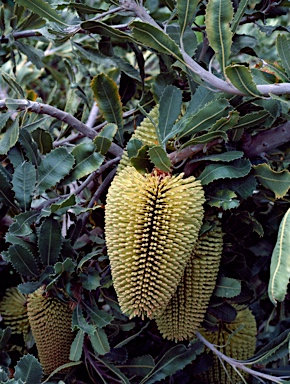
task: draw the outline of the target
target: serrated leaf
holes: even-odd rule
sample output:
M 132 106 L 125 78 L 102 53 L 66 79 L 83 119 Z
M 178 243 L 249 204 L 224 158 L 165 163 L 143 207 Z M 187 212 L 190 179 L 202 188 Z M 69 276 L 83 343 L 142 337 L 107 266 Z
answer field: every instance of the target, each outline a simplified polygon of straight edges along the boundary
M 218 161 L 229 162 L 238 159 L 240 159 L 245 154 L 241 151 L 228 151 L 230 152 L 225 152 L 223 153 L 206 156 L 196 159 L 191 160 L 190 163 L 192 163 L 202 161 L 207 161 L 220 162 Z
M 75 195 L 72 195 L 67 198 L 56 204 L 52 204 L 50 207 L 50 212 L 53 213 L 63 214 L 65 212 L 74 205 L 76 204 L 76 200 Z
M 149 153 L 148 155 L 149 146 L 145 145 L 138 150 L 138 151 L 136 156 L 132 156 L 130 159 L 131 164 L 141 173 L 147 173 L 151 171 L 152 169 L 152 164 L 150 160 Z
M 29 294 L 34 292 L 39 288 L 41 287 L 43 283 L 39 282 L 28 281 L 30 282 L 22 283 L 17 285 L 17 289 L 22 293 L 25 294 Z
M 130 139 L 127 145 L 127 150 L 128 156 L 129 158 L 137 156 L 139 150 L 142 148 L 143 144 L 141 140 L 135 138 L 131 138 L 133 139 Z
M 240 204 L 239 200 L 236 199 L 237 195 L 232 191 L 228 189 L 220 189 L 222 190 L 217 190 L 212 193 L 209 194 L 208 197 L 209 198 L 208 203 L 210 206 L 215 207 L 221 208 L 224 210 L 236 208 Z
M 96 327 L 101 328 L 107 325 L 114 319 L 112 315 L 108 313 L 103 310 L 98 309 L 98 308 L 95 302 L 91 303 L 93 304 L 88 305 L 84 302 L 83 301 L 83 305 L 87 313 L 91 318 L 94 323 L 95 323 Z
M 71 258 L 66 258 L 63 262 L 59 262 L 55 263 L 54 267 L 55 273 L 55 274 L 59 274 L 59 275 L 63 273 L 64 272 L 70 272 L 70 273 L 74 272 L 76 264 L 75 263 Z
M 127 361 L 128 357 L 128 353 L 126 349 L 127 348 L 113 348 L 106 354 L 106 358 L 111 361 L 113 361 L 119 363 L 124 363 Z
M 43 371 L 41 365 L 37 359 L 32 355 L 31 354 L 27 354 L 20 359 L 15 367 L 15 372 L 14 377 L 16 380 L 20 379 L 27 383 L 40 384 L 42 379 Z
M 181 60 L 183 63 L 183 58 L 181 54 L 178 46 L 166 33 L 154 26 L 150 24 L 139 21 L 135 21 L 129 25 L 132 28 L 133 36 L 142 43 L 146 46 L 148 46 L 156 50 L 161 53 L 165 53 L 170 54 L 176 59 Z
M 244 14 L 248 4 L 249 0 L 241 0 L 239 3 L 237 10 L 234 16 L 234 18 L 231 24 L 232 33 L 235 34 L 236 31 L 239 25 L 239 23 Z
M 194 137 L 190 140 L 186 141 L 180 148 L 181 149 L 191 145 L 201 144 L 205 144 L 210 142 L 218 138 L 220 138 L 224 140 L 226 142 L 228 141 L 228 137 L 226 133 L 222 131 L 212 131 L 202 135 Z
M 152 162 L 156 167 L 162 171 L 166 172 L 170 172 L 171 167 L 172 165 L 170 160 L 165 150 L 160 146 L 152 146 L 148 151 L 150 158 Z
M 268 164 L 260 164 L 253 167 L 256 177 L 261 184 L 266 188 L 270 190 L 275 194 L 275 198 L 283 198 L 289 190 L 290 184 L 290 172 L 286 169 L 279 172 L 272 170 Z
M 126 376 L 122 373 L 120 369 L 119 369 L 114 365 L 109 362 L 105 357 L 101 358 L 100 358 L 97 356 L 95 356 L 95 359 L 103 365 L 115 375 L 119 380 L 122 384 L 130 384 L 130 382 Z
M 168 85 L 164 90 L 160 98 L 159 103 L 159 111 L 158 128 L 156 132 L 160 143 L 166 144 L 165 138 L 169 135 L 172 130 L 174 124 L 178 117 L 180 113 L 181 106 L 182 100 L 182 94 L 181 90 L 174 86 Z
M 15 193 L 15 197 L 18 203 L 22 210 L 27 211 L 30 207 L 32 199 L 32 194 L 35 188 L 36 178 L 36 170 L 34 166 L 29 162 L 25 162 L 17 167 L 14 172 L 12 181 L 13 189 Z
M 71 153 L 75 159 L 75 165 L 70 175 L 64 181 L 66 184 L 75 180 L 77 180 L 92 173 L 98 169 L 101 165 L 105 157 L 96 151 L 96 146 L 92 143 L 83 143 L 74 147 Z
M 53 22 L 66 26 L 68 26 L 68 24 L 64 23 L 63 18 L 47 3 L 42 0 L 16 0 L 17 3 L 27 9 L 29 9 L 41 17 Z
M 265 110 L 260 111 L 256 112 L 246 114 L 246 115 L 240 117 L 237 124 L 236 124 L 235 128 L 242 129 L 253 127 L 262 123 L 270 116 L 269 112 Z
M 230 278 L 225 276 L 221 276 L 218 280 L 215 288 L 214 295 L 218 297 L 228 298 L 232 298 L 239 295 L 241 292 L 241 281 L 236 279 Z
M 53 150 L 45 156 L 40 165 L 38 169 L 39 174 L 37 186 L 38 190 L 38 194 L 42 194 L 44 192 L 49 188 L 54 186 L 67 175 L 70 171 L 74 163 L 74 158 L 64 147 L 60 147 Z
M 198 110 L 202 108 L 207 104 L 211 102 L 215 99 L 215 93 L 210 90 L 206 88 L 201 85 L 197 89 L 188 104 L 185 115 L 194 115 Z
M 127 372 L 131 375 L 135 375 L 143 377 L 147 375 L 154 369 L 155 365 L 154 359 L 153 359 L 151 355 L 145 355 L 143 356 L 137 357 L 130 360 L 126 363 L 126 372 Z
M 42 61 L 43 56 L 44 58 L 44 53 L 42 50 L 34 48 L 34 47 L 20 42 L 18 41 L 14 41 L 14 45 L 23 53 L 27 56 L 28 60 L 32 62 L 36 67 L 36 68 L 41 69 L 44 65 L 44 63 Z
M 79 274 L 79 278 L 81 283 L 83 287 L 84 288 L 90 291 L 93 290 L 94 290 L 100 286 L 101 285 L 100 280 L 101 282 L 101 278 L 97 270 L 91 267 L 88 267 L 85 271 Z
M 105 155 L 109 149 L 111 145 L 111 143 L 118 129 L 117 125 L 112 123 L 106 124 L 99 134 L 94 140 L 94 142 L 96 146 L 96 150 L 102 154 L 103 155 Z
M 91 33 L 95 33 L 100 35 L 101 36 L 105 36 L 109 37 L 126 42 L 130 41 L 135 42 L 135 41 L 132 37 L 132 36 L 118 29 L 112 27 L 100 21 L 96 20 L 89 20 L 91 21 L 86 21 L 82 23 L 81 24 L 81 28 L 85 29 Z
M 40 214 L 40 212 L 31 210 L 24 213 L 22 213 L 14 217 L 14 221 L 15 221 L 9 228 L 9 232 L 12 234 L 20 236 L 25 236 L 29 235 L 32 231 L 30 225 L 37 220 Z
M 1 202 L 9 207 L 10 206 L 17 208 L 14 203 L 14 194 L 12 190 L 12 186 L 9 181 L 5 172 L 5 169 L 0 164 L 0 202 Z
M 38 237 L 38 246 L 41 259 L 44 266 L 54 265 L 59 257 L 62 244 L 61 228 L 57 220 L 56 220 L 51 217 L 47 217 L 43 222 L 40 227 Z
M 2 113 L 0 116 L 0 133 L 4 127 L 5 127 L 7 122 L 14 113 L 14 111 L 8 111 L 10 112 Z
M 84 317 L 84 316 L 79 304 L 75 307 L 75 308 L 73 312 L 72 321 L 72 326 L 74 330 L 77 329 L 79 329 L 85 333 L 90 334 L 88 335 L 93 335 L 96 329 L 94 325 L 90 324 L 88 324 Z
M 0 155 L 5 155 L 8 153 L 9 149 L 13 147 L 17 141 L 19 136 L 19 115 L 17 115 L 15 119 L 11 124 L 5 131 L 0 133 Z
M 34 130 L 33 130 L 31 134 L 34 140 L 37 145 L 40 152 L 40 153 L 44 155 L 50 152 L 53 148 L 53 143 L 51 134 L 47 131 L 43 129 L 39 128 L 38 128 Z
M 284 68 L 288 76 L 290 77 L 290 43 L 286 36 L 287 35 L 281 35 L 279 34 L 276 41 L 277 50 L 282 63 L 283 68 Z
M 177 45 L 181 44 L 181 40 L 182 38 L 182 43 L 186 53 L 188 53 L 191 57 L 194 55 L 198 45 L 197 38 L 195 33 L 190 26 L 186 27 L 184 32 L 182 36 L 181 33 L 181 29 L 179 25 L 177 24 L 171 24 L 167 26 L 166 31 L 170 37 L 174 40 Z
M 270 278 L 268 288 L 268 295 L 270 299 L 275 306 L 277 305 L 277 301 L 282 302 L 285 297 L 290 277 L 290 260 L 289 256 L 290 236 L 290 207 L 285 214 L 280 224 L 276 244 L 273 251 L 271 258 L 270 271 Z
M 209 0 L 206 8 L 205 23 L 208 40 L 210 45 L 215 52 L 217 56 L 219 62 L 223 73 L 225 72 L 225 68 L 229 57 L 231 52 L 232 38 L 232 32 L 230 26 L 233 16 L 233 6 L 231 0 Z
M 25 94 L 21 86 L 17 83 L 15 79 L 6 73 L 0 70 L 0 73 L 3 79 L 16 93 L 18 97 L 23 99 L 25 98 Z M 7 105 L 6 101 L 5 99 L 5 104 Z M 27 102 L 25 99 L 25 103 L 27 104 Z
M 91 87 L 92 89 L 99 108 L 105 119 L 110 123 L 115 123 L 118 127 L 117 138 L 119 143 L 122 144 L 123 142 L 123 119 L 121 99 L 119 94 L 117 85 L 110 77 L 103 73 L 101 73 L 93 78 L 91 82 Z
M 196 340 L 191 343 L 191 347 L 187 348 L 183 345 L 177 345 L 173 347 L 163 355 L 161 359 L 157 362 L 154 368 L 144 378 L 139 384 L 153 384 L 167 377 L 168 376 L 173 375 L 176 371 L 181 370 L 187 365 L 191 363 L 199 355 L 203 352 L 204 348 L 202 342 Z
M 39 156 L 37 144 L 33 141 L 30 133 L 24 128 L 23 127 L 20 131 L 19 136 L 19 141 L 21 145 L 25 151 L 26 155 L 33 165 L 38 166 L 41 162 L 40 156 Z
M 255 84 L 253 80 L 253 78 L 250 69 L 244 66 L 245 65 L 241 65 L 235 64 L 237 65 L 228 66 L 225 70 L 226 75 L 231 82 L 235 87 L 241 91 L 246 95 L 250 95 L 251 96 L 256 97 L 260 95 L 260 93 Z
M 79 330 L 76 335 L 71 346 L 70 350 L 70 354 L 69 359 L 72 361 L 79 361 L 81 357 L 83 349 L 84 339 L 84 332 L 81 330 Z
M 8 250 L 9 256 L 9 258 L 13 266 L 17 271 L 19 274 L 27 276 L 34 277 L 38 276 L 39 273 L 36 261 L 33 255 L 30 251 L 19 244 L 14 244 L 16 245 L 11 245 Z
M 229 112 L 228 116 L 220 118 L 220 119 L 216 121 L 216 122 L 209 131 L 211 132 L 214 131 L 220 131 L 225 132 L 233 128 L 237 123 L 239 119 L 239 113 L 236 111 L 229 111 Z
M 207 166 L 198 178 L 201 181 L 202 185 L 206 185 L 215 180 L 227 178 L 238 178 L 246 176 L 250 172 L 251 168 L 251 162 L 247 159 L 239 159 L 229 164 L 214 164 Z
M 181 33 L 181 37 L 183 36 L 186 28 L 192 24 L 194 16 L 197 10 L 197 7 L 200 1 L 201 0 L 177 0 L 177 6 L 178 20 L 180 27 Z
M 104 330 L 102 329 L 96 329 L 94 334 L 92 335 L 90 335 L 90 340 L 95 352 L 98 354 L 103 355 L 109 352 L 110 351 L 110 347 L 107 336 Z

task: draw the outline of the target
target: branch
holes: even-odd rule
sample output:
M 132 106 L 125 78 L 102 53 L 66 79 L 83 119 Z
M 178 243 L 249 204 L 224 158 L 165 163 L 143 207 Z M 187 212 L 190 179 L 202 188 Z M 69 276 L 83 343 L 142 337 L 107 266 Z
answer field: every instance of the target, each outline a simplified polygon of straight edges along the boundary
M 239 90 L 230 83 L 219 78 L 203 68 L 186 53 L 184 49 L 180 48 L 180 52 L 182 53 L 186 66 L 203 80 L 218 90 L 231 94 L 245 96 L 243 92 Z M 150 24 L 163 31 L 162 29 L 148 13 L 144 7 L 138 3 L 133 0 L 120 0 L 120 4 L 124 9 L 132 12 L 143 21 Z M 267 85 L 257 85 L 257 88 L 262 95 L 267 95 L 270 93 L 277 95 L 290 93 L 290 83 L 277 83 L 279 84 Z
M 281 383 L 284 381 L 278 377 L 276 377 L 262 373 L 259 372 L 254 370 L 247 367 L 240 361 L 229 357 L 225 355 L 216 348 L 215 347 L 212 343 L 208 342 L 199 332 L 196 332 L 196 336 L 215 354 L 221 359 L 229 364 L 235 368 L 238 368 L 243 371 L 246 372 L 251 375 L 268 380 L 275 383 Z
M 23 111 L 25 110 L 39 114 L 45 114 L 55 118 L 66 123 L 70 126 L 83 134 L 87 137 L 93 140 L 97 135 L 97 133 L 86 125 L 70 114 L 50 105 L 37 102 L 30 101 L 25 99 L 10 99 L 10 104 L 14 103 L 13 107 L 17 107 L 14 109 Z M 116 144 L 112 142 L 109 152 L 116 156 L 121 156 L 124 150 Z M 0 100 L 0 109 L 7 108 L 6 100 Z

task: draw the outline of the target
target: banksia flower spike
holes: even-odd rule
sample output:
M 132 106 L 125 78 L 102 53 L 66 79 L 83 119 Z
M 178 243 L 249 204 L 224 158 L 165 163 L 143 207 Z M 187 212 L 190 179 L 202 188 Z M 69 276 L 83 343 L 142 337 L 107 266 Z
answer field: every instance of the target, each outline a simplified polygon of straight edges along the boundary
M 70 347 L 74 337 L 71 327 L 72 323 L 72 313 L 68 305 L 54 297 L 46 297 L 44 293 L 44 288 L 42 287 L 28 296 L 28 305 L 27 307 L 29 320 L 38 351 L 39 359 L 45 374 L 50 374 L 57 368 L 62 365 L 69 362 Z
M 149 319 L 161 314 L 174 293 L 183 273 L 198 236 L 203 216 L 204 193 L 200 182 L 191 177 L 184 179 L 182 174 L 175 176 L 161 174 L 154 170 L 151 174 L 140 175 L 135 168 L 128 166 L 114 178 L 108 192 L 105 219 L 106 238 L 114 285 L 122 311 L 131 317 L 148 315 Z
M 157 136 L 156 129 L 153 122 L 158 126 L 159 112 L 159 107 L 157 104 L 149 113 L 148 117 L 144 118 L 134 133 L 131 138 L 139 139 L 145 145 L 157 145 L 159 144 Z M 118 167 L 118 173 L 127 166 L 131 164 L 126 150 L 123 154 Z
M 215 287 L 223 246 L 223 234 L 219 225 L 212 230 L 201 236 L 199 238 L 189 260 L 180 283 L 176 291 L 165 310 L 156 320 L 157 325 L 164 338 L 172 340 L 181 340 L 185 339 L 189 340 L 194 338 L 195 332 L 200 326 L 208 306 L 210 298 Z
M 16 287 L 12 287 L 7 289 L 5 294 L 0 304 L 0 313 L 3 318 L 6 325 L 9 326 L 14 333 L 24 334 L 28 333 L 29 327 L 29 323 L 26 304 L 27 304 L 27 296 L 21 293 Z
M 237 311 L 237 315 L 235 319 L 232 323 L 220 323 L 219 328 L 217 332 L 201 331 L 200 332 L 209 342 L 215 345 L 221 346 L 220 351 L 227 356 L 237 360 L 245 360 L 253 356 L 255 351 L 257 328 L 255 318 L 249 308 L 244 309 L 240 306 L 236 306 Z M 226 363 L 222 364 L 218 357 L 214 354 L 214 362 L 211 368 L 205 373 L 201 375 L 205 383 L 210 384 L 217 384 L 215 383 L 225 384 L 238 383 L 242 381 L 240 376 L 232 366 Z M 240 373 L 247 379 L 244 372 Z M 225 370 L 226 367 L 227 373 Z

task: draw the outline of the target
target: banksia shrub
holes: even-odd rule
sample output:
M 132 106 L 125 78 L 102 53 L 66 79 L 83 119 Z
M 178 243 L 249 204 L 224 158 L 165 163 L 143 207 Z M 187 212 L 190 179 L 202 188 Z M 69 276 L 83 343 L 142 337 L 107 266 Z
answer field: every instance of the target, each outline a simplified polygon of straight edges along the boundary
M 21 293 L 16 287 L 12 287 L 7 289 L 3 298 L 0 304 L 0 313 L 3 318 L 6 325 L 10 327 L 13 332 L 15 333 L 22 334 L 20 333 L 26 334 L 29 329 L 29 323 L 26 304 L 27 304 L 27 296 Z
M 157 136 L 156 129 L 153 122 L 158 126 L 159 111 L 159 107 L 157 104 L 149 113 L 148 117 L 144 118 L 134 133 L 131 138 L 139 139 L 145 145 L 155 145 L 159 144 Z M 118 167 L 118 173 L 127 166 L 131 164 L 128 156 L 127 151 L 124 151 L 123 155 Z
M 184 272 L 184 274 L 176 291 L 165 310 L 160 317 L 156 318 L 157 325 L 163 337 L 172 340 L 192 339 L 204 318 L 209 302 L 210 298 L 215 287 L 223 246 L 223 235 L 220 227 L 218 226 L 211 231 L 199 237 Z
M 37 348 L 40 362 L 46 375 L 49 374 L 62 365 L 69 362 L 70 347 L 74 337 L 74 335 L 71 329 L 72 321 L 72 313 L 69 306 L 58 299 L 53 297 L 46 297 L 44 293 L 44 289 L 41 287 L 33 293 L 28 296 L 28 303 L 27 307 L 29 320 L 30 324 Z
M 243 309 L 239 306 L 236 306 L 237 311 L 237 315 L 235 319 L 232 323 L 220 323 L 219 328 L 217 332 L 199 331 L 211 344 L 221 346 L 218 350 L 227 356 L 237 360 L 245 360 L 253 356 L 254 352 L 255 352 L 257 328 L 255 318 L 249 308 Z M 241 378 L 234 368 L 230 364 L 224 363 L 225 369 L 217 356 L 214 354 L 214 362 L 212 367 L 207 372 L 202 375 L 204 382 L 208 384 L 217 384 L 215 383 L 226 384 L 237 383 L 242 382 Z M 242 372 L 241 373 L 247 380 L 246 374 Z M 225 370 L 226 367 L 227 373 Z
M 135 168 L 128 166 L 115 177 L 108 191 L 105 219 L 106 238 L 114 285 L 122 311 L 131 317 L 146 315 L 150 318 L 161 314 L 174 293 L 181 278 L 197 238 L 202 223 L 204 195 L 201 184 L 193 177 L 183 179 L 183 174 L 176 176 L 160 174 L 155 170 L 150 174 L 141 175 Z

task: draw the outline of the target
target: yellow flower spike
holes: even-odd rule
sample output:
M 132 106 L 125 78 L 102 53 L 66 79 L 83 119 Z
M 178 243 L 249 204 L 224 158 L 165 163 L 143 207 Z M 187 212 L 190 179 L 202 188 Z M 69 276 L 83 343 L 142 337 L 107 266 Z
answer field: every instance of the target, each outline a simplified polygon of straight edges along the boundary
M 48 375 L 60 366 L 69 362 L 70 347 L 74 338 L 74 334 L 71 329 L 72 325 L 72 312 L 68 305 L 54 297 L 46 297 L 44 294 L 44 288 L 42 287 L 28 296 L 28 303 L 27 307 L 29 320 L 37 348 L 40 362 L 46 375 Z
M 115 176 L 108 192 L 105 216 L 105 226 L 106 238 L 114 285 L 122 311 L 131 317 L 139 316 L 152 318 L 162 313 L 174 293 L 183 273 L 197 238 L 202 223 L 203 215 L 204 192 L 200 183 L 193 177 L 183 179 L 183 174 L 176 176 L 160 174 L 155 170 L 150 174 L 141 175 L 135 168 L 128 166 Z
M 199 327 L 204 318 L 209 302 L 210 298 L 215 287 L 223 246 L 223 235 L 220 227 L 218 226 L 211 231 L 199 237 L 192 253 L 181 280 L 174 295 L 162 315 L 156 318 L 157 326 L 164 338 L 172 340 L 189 340 L 194 338 L 195 332 Z
M 7 289 L 3 298 L 0 304 L 0 314 L 3 318 L 6 325 L 10 327 L 13 333 L 21 334 L 21 333 L 25 334 L 28 333 L 29 327 L 29 323 L 26 306 L 27 302 L 27 296 L 21 293 L 16 287 L 12 287 Z
M 236 305 L 237 315 L 235 319 L 232 323 L 226 323 L 220 322 L 218 332 L 211 332 L 203 330 L 199 331 L 208 341 L 216 346 L 221 346 L 218 350 L 227 356 L 237 360 L 245 360 L 253 356 L 256 348 L 256 341 L 257 327 L 255 318 L 250 309 Z M 221 362 L 218 357 L 214 354 L 214 362 L 211 368 L 201 376 L 206 384 L 217 384 L 215 383 L 226 384 L 237 383 L 242 382 L 241 378 L 239 375 L 231 365 L 224 363 L 227 373 L 225 370 Z M 247 381 L 248 376 L 245 372 L 239 371 Z M 209 352 L 208 348 L 206 351 Z

